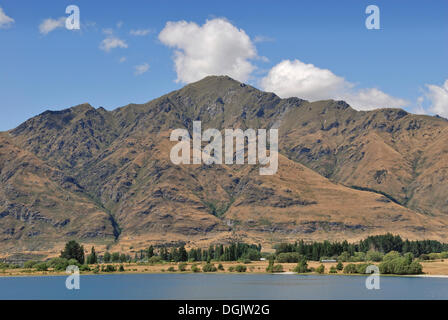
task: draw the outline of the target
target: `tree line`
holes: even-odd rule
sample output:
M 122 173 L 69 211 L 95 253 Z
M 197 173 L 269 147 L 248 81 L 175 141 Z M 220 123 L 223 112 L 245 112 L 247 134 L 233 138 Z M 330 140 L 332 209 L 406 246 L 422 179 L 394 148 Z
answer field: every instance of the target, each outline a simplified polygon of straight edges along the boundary
M 261 256 L 261 245 L 251 245 L 243 243 L 233 243 L 227 246 L 223 245 L 211 245 L 208 249 L 194 248 L 187 250 L 184 245 L 170 248 L 164 247 L 157 249 L 151 246 L 146 250 L 142 250 L 138 253 L 135 254 L 135 261 L 150 259 L 155 256 L 159 256 L 161 260 L 165 261 L 182 262 L 192 261 L 196 262 L 213 260 L 222 261 L 236 261 L 242 259 L 255 260 L 259 260 Z
M 348 243 L 347 241 L 337 242 L 333 242 L 327 241 L 306 243 L 302 240 L 293 244 L 287 243 L 282 243 L 276 246 L 276 255 L 283 253 L 291 253 L 295 252 L 305 257 L 309 260 L 318 261 L 325 257 L 339 257 L 344 253 L 350 256 L 354 256 L 358 253 L 379 252 L 384 254 L 395 251 L 401 254 L 411 253 L 416 257 L 433 253 L 440 253 L 448 250 L 448 244 L 433 240 L 417 240 L 413 241 L 407 240 L 403 240 L 399 235 L 395 236 L 390 233 L 383 235 L 370 236 L 356 243 Z

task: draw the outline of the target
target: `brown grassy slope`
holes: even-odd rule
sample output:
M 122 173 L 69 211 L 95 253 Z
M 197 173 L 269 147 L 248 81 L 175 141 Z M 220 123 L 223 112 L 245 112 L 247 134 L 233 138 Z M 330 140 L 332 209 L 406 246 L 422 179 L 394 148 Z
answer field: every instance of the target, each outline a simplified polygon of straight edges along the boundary
M 72 179 L 61 172 L 48 166 L 29 152 L 17 148 L 3 132 L 0 136 L 0 235 L 1 241 L 0 252 L 19 252 L 29 250 L 43 250 L 52 249 L 57 242 L 61 242 L 73 238 L 85 240 L 93 239 L 97 241 L 114 241 L 114 231 L 107 213 L 85 196 L 81 187 L 74 183 Z
M 28 121 L 10 132 L 13 143 L 37 156 L 40 160 L 72 177 L 82 188 L 80 192 L 100 203 L 112 214 L 121 232 L 117 246 L 124 244 L 128 247 L 144 246 L 151 242 L 188 240 L 200 244 L 232 239 L 268 242 L 302 238 L 313 239 L 358 239 L 373 233 L 394 232 L 413 239 L 431 238 L 443 240 L 446 236 L 446 190 L 448 185 L 446 177 L 447 150 L 445 145 L 448 123 L 443 119 L 408 114 L 402 110 L 384 109 L 359 113 L 342 101 L 321 101 L 312 103 L 296 98 L 282 99 L 225 77 L 209 77 L 142 105 L 132 104 L 110 112 L 84 105 L 57 112 L 46 112 Z M 281 161 L 279 173 L 273 177 L 259 177 L 257 168 L 252 166 L 174 166 L 169 159 L 169 134 L 172 129 L 185 127 L 191 131 L 193 120 L 201 120 L 204 128 L 275 128 L 279 128 Z M 366 188 L 375 192 L 358 191 L 342 185 Z M 36 191 L 44 192 L 46 188 L 41 186 Z
M 369 112 L 359 112 L 333 101 L 322 101 L 303 106 L 302 110 L 298 109 L 291 111 L 280 126 L 286 131 L 282 138 L 282 149 L 289 158 L 300 162 L 334 181 L 350 186 L 357 186 L 385 193 L 400 203 L 413 209 L 429 214 L 444 215 L 448 213 L 446 203 L 446 189 L 448 178 L 445 167 L 448 160 L 448 154 L 445 146 L 447 137 L 448 121 L 434 117 L 413 115 L 397 109 L 382 109 Z M 437 181 L 437 185 L 432 190 L 428 192 L 429 185 Z

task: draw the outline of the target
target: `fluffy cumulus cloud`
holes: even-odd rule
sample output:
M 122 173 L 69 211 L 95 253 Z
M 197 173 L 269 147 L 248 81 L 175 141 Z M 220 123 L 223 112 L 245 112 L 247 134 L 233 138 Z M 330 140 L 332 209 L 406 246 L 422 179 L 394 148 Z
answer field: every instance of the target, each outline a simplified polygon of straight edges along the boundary
M 284 98 L 295 96 L 312 101 L 330 99 L 339 99 L 347 101 L 354 108 L 360 110 L 368 110 L 383 107 L 403 107 L 408 103 L 403 99 L 393 97 L 375 88 L 361 89 L 356 89 L 356 85 L 326 69 L 322 69 L 311 64 L 307 64 L 298 60 L 284 60 L 272 68 L 268 73 L 261 81 L 262 90 L 271 91 Z
M 135 76 L 141 75 L 145 73 L 149 70 L 150 67 L 148 63 L 143 63 L 143 64 L 135 66 L 134 69 L 135 69 L 134 74 Z
M 6 15 L 6 14 L 2 8 L 0 6 L 0 28 L 9 28 L 15 21 L 14 19 Z
M 55 19 L 49 18 L 44 20 L 39 26 L 39 32 L 42 34 L 46 35 L 51 32 L 59 28 L 61 28 L 65 27 L 66 19 L 65 17 L 61 17 L 57 19 Z
M 128 47 L 127 43 L 123 40 L 115 36 L 111 35 L 110 35 L 101 42 L 99 48 L 104 51 L 107 52 L 111 51 L 112 49 L 119 48 L 128 48 Z
M 217 18 L 218 19 L 208 20 L 204 25 L 200 26 L 193 22 L 180 21 L 176 22 L 168 22 L 163 30 L 159 33 L 159 40 L 164 44 L 175 49 L 174 57 L 175 67 L 177 74 L 177 82 L 189 83 L 199 80 L 208 75 L 227 75 L 241 81 L 247 81 L 255 68 L 250 60 L 257 58 L 257 52 L 255 46 L 245 31 L 237 28 L 225 19 Z
M 354 108 L 360 110 L 370 110 L 378 108 L 401 108 L 410 104 L 407 100 L 391 96 L 376 88 L 368 88 L 366 89 L 355 90 L 351 92 L 342 93 L 338 98 L 346 101 Z
M 448 118 L 448 80 L 446 80 L 443 85 L 439 86 L 432 84 L 426 84 L 427 91 L 426 89 L 425 97 L 430 101 L 430 105 L 428 108 L 428 112 L 435 114 Z
M 310 100 L 318 100 L 327 99 L 338 94 L 339 92 L 344 91 L 349 88 L 348 83 L 342 78 L 337 76 L 329 70 L 325 69 L 321 69 L 311 64 L 307 64 L 297 60 L 292 61 L 288 60 L 284 60 L 272 68 L 267 75 L 261 81 L 261 85 L 264 90 L 271 91 L 282 97 L 290 97 L 295 96 L 304 98 Z

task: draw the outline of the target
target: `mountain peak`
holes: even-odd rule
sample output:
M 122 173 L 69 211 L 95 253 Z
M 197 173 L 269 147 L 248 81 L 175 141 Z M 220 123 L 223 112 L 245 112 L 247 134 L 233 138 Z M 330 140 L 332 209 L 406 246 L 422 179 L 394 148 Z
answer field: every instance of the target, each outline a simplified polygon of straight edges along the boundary
M 213 92 L 230 89 L 231 88 L 246 87 L 247 85 L 236 80 L 228 76 L 216 76 L 208 76 L 196 82 L 191 83 L 185 86 L 181 91 L 185 89 L 188 90 L 188 89 L 205 90 L 204 93 L 210 90 Z
M 77 105 L 70 108 L 70 110 L 71 110 L 75 112 L 83 112 L 91 110 L 95 110 L 95 108 L 88 103 L 83 103 L 78 105 Z

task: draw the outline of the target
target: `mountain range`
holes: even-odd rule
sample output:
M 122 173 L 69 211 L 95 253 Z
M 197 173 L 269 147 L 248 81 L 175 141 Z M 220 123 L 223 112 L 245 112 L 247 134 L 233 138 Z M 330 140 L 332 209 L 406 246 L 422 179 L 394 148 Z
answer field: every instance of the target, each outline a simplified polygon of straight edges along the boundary
M 224 76 L 211 76 L 144 104 L 132 104 L 110 111 L 84 104 L 60 111 L 47 111 L 0 135 L 0 255 L 27 253 L 50 255 L 59 251 L 67 240 L 74 239 L 103 250 L 108 249 L 130 253 L 153 244 L 184 243 L 189 247 L 236 241 L 260 243 L 267 248 L 280 241 L 313 240 L 357 240 L 373 234 L 394 233 L 406 238 L 444 240 L 448 234 L 448 121 L 440 117 L 412 114 L 400 109 L 378 109 L 371 111 L 357 111 L 343 101 L 330 100 L 311 102 L 297 98 L 284 99 Z M 201 120 L 203 129 L 252 128 L 279 129 L 279 169 L 274 176 L 259 176 L 258 165 L 175 165 L 170 161 L 171 131 L 178 128 L 192 129 L 193 121 Z

